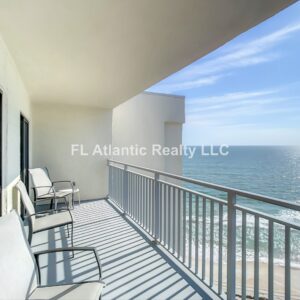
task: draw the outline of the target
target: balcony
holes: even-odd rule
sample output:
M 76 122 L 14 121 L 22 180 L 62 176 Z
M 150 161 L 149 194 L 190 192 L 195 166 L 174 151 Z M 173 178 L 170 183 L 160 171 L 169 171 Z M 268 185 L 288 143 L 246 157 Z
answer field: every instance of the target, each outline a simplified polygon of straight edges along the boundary
M 97 247 L 102 263 L 104 280 L 107 285 L 102 299 L 246 299 L 250 297 L 273 299 L 300 299 L 300 290 L 296 280 L 299 275 L 299 269 L 292 267 L 300 258 L 299 248 L 294 244 L 300 235 L 299 214 L 300 208 L 297 204 L 178 176 L 114 161 L 108 161 L 109 179 L 109 198 L 95 201 L 89 201 L 77 206 L 73 211 L 75 221 L 74 242 L 75 246 L 90 246 Z M 44 256 L 41 260 L 41 275 L 43 284 L 75 282 L 85 279 L 93 279 L 97 277 L 97 268 L 92 256 L 77 252 L 74 259 L 67 259 L 68 254 Z M 67 247 L 66 231 L 58 229 L 34 235 L 33 251 L 56 247 Z M 292 212 L 294 217 L 288 221 L 273 216 L 268 212 L 251 205 L 251 200 L 255 203 L 267 203 L 270 208 L 274 206 L 284 207 Z M 204 193 L 199 191 L 199 187 L 217 191 L 219 196 L 211 196 L 210 192 Z M 281 254 L 284 259 L 284 264 L 279 266 L 276 262 Z M 282 247 L 278 247 L 278 237 L 282 239 Z M 266 251 L 267 260 L 261 256 Z
M 97 248 L 101 260 L 103 272 L 103 279 L 106 285 L 102 299 L 203 299 L 210 299 L 213 295 L 198 279 L 188 274 L 180 264 L 160 246 L 153 244 L 150 236 L 129 220 L 113 205 L 107 199 L 83 203 L 72 211 L 75 223 L 74 232 L 74 245 L 79 246 L 92 246 Z M 57 254 L 42 257 L 40 258 L 42 285 L 75 282 L 83 279 L 90 280 L 98 278 L 97 267 L 93 254 L 76 253 L 74 259 L 68 259 L 68 254 L 61 255 Z M 66 231 L 57 229 L 33 235 L 33 251 L 63 246 L 67 246 Z

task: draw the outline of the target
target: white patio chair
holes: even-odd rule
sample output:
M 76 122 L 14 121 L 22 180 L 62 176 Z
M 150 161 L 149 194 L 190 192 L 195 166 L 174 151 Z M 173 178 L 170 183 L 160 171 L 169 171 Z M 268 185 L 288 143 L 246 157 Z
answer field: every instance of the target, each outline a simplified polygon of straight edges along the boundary
M 30 173 L 33 185 L 34 197 L 35 206 L 38 201 L 45 200 L 51 200 L 51 209 L 54 200 L 55 205 L 55 209 L 57 209 L 57 203 L 59 199 L 64 199 L 67 205 L 67 198 L 71 195 L 72 206 L 74 206 L 74 196 L 77 192 L 79 198 L 79 189 L 76 187 L 75 182 L 66 180 L 58 181 L 51 181 L 47 168 L 36 168 L 32 169 L 29 169 L 29 173 Z M 60 188 L 60 190 L 57 186 L 61 184 L 68 184 L 68 187 Z
M 39 232 L 47 230 L 58 227 L 67 226 L 68 232 L 68 237 L 70 236 L 69 231 L 69 225 L 71 225 L 71 244 L 73 248 L 73 220 L 72 215 L 69 209 L 50 210 L 36 213 L 32 202 L 28 194 L 25 186 L 23 182 L 19 181 L 16 185 L 16 187 L 20 193 L 22 201 L 26 211 L 29 225 L 29 233 L 28 240 L 30 245 L 31 243 L 33 234 Z
M 44 251 L 33 253 L 27 241 L 21 219 L 14 210 L 12 212 L 0 218 L 0 239 L 1 243 L 0 252 L 0 299 L 3 300 L 27 299 L 32 300 L 54 299 L 59 300 L 68 300 L 66 299 L 81 300 L 83 299 L 92 300 L 100 299 L 104 284 L 101 280 L 101 268 L 99 258 L 95 249 L 82 247 L 76 248 L 64 248 Z M 98 266 L 99 276 L 99 280 L 93 281 L 69 284 L 49 286 L 40 286 L 40 271 L 38 265 L 39 256 L 45 254 L 64 251 L 93 251 Z

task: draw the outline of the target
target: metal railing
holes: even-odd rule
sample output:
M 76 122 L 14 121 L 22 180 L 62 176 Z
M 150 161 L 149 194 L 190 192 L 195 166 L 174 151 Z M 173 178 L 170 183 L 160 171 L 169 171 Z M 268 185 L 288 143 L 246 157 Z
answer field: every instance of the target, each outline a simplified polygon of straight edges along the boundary
M 217 294 L 223 299 L 236 299 L 238 294 L 244 300 L 249 295 L 257 299 L 262 296 L 272 299 L 277 299 L 274 293 L 274 235 L 280 231 L 283 235 L 284 267 L 284 289 L 282 296 L 285 300 L 292 299 L 291 290 L 291 235 L 300 233 L 300 223 L 284 220 L 248 206 L 242 200 L 255 201 L 300 212 L 300 205 L 290 202 L 230 188 L 138 166 L 110 160 L 108 164 L 109 172 L 109 198 L 148 233 L 153 237 L 155 241 L 164 247 Z M 267 246 L 267 290 L 263 291 L 260 287 L 261 278 L 260 269 L 260 245 L 263 241 Z M 253 255 L 253 283 L 250 287 L 247 280 L 249 255 Z M 224 197 L 218 197 L 199 191 L 197 187 L 209 189 L 224 193 Z M 240 275 L 237 277 L 237 257 L 240 257 Z M 249 225 L 250 219 L 254 220 L 253 225 Z M 238 216 L 241 223 L 238 230 Z M 196 188 L 191 189 L 187 185 L 192 185 Z M 264 234 L 262 242 L 260 234 Z M 247 242 L 252 238 L 252 243 Z

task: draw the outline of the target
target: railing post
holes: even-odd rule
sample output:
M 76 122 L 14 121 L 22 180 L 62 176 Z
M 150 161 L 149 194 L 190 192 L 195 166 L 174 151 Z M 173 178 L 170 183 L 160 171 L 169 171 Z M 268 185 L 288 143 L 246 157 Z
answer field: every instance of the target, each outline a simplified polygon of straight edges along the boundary
M 236 293 L 236 211 L 235 207 L 236 201 L 236 194 L 233 192 L 228 192 L 228 218 L 227 241 L 227 300 L 234 300 Z
M 155 231 L 155 242 L 158 242 L 159 236 L 159 206 L 160 208 L 159 201 L 159 173 L 155 173 L 154 176 L 154 209 Z
M 110 162 L 111 161 L 107 160 L 108 174 L 108 197 L 109 199 L 112 195 L 111 194 L 112 187 L 111 189 L 112 181 L 111 183 L 112 179 L 111 168 Z
M 126 165 L 124 165 L 123 180 L 123 209 L 124 213 L 127 213 L 128 211 L 128 166 Z

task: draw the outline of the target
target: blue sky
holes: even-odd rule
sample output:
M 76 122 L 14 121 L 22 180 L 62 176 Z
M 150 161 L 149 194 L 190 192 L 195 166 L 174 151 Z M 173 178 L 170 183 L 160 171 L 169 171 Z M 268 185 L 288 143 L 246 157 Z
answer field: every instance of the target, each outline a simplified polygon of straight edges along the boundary
M 183 143 L 187 145 L 213 144 L 246 145 L 300 145 L 300 3 L 298 2 L 270 19 L 242 34 L 213 52 L 172 75 L 148 89 L 148 91 L 182 95 L 186 96 L 186 122 L 183 129 Z

